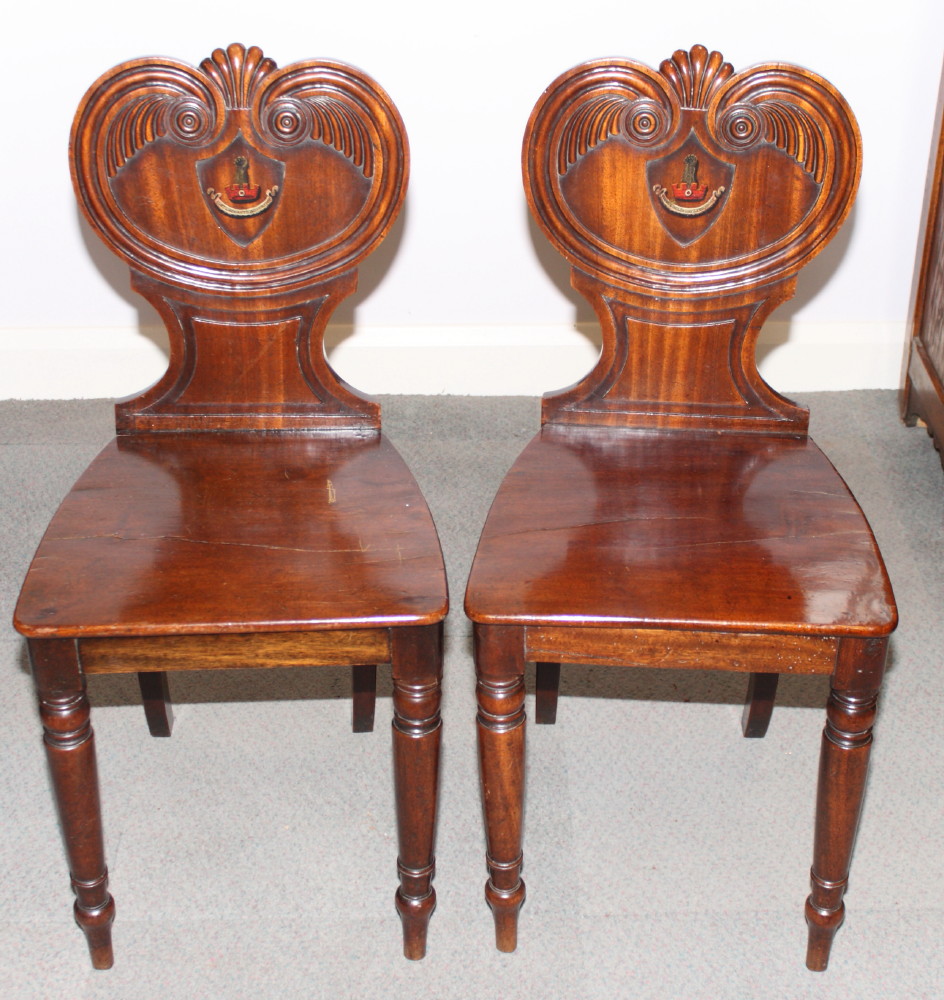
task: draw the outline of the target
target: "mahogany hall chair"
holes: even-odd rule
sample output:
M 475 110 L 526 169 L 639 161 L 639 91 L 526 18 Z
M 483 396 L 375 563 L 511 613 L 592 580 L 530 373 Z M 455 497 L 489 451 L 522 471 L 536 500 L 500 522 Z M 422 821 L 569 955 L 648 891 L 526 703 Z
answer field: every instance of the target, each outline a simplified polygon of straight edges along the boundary
M 114 905 L 107 884 L 93 737 L 84 677 L 94 673 L 140 672 L 152 733 L 169 735 L 166 671 L 349 664 L 354 674 L 354 730 L 372 729 L 376 664 L 392 664 L 393 746 L 399 841 L 397 908 L 403 921 L 405 955 L 421 959 L 436 895 L 431 885 L 440 735 L 441 626 L 448 607 L 445 575 L 437 534 L 418 485 L 381 430 L 379 406 L 347 386 L 325 361 L 324 328 L 335 306 L 355 289 L 358 264 L 385 236 L 402 206 L 408 175 L 408 142 L 397 110 L 381 87 L 360 71 L 335 62 L 305 61 L 280 69 L 258 49 L 233 44 L 194 67 L 174 60 L 150 57 L 121 64 L 92 85 L 75 115 L 70 164 L 78 200 L 92 228 L 131 268 L 133 287 L 155 307 L 167 325 L 171 346 L 168 372 L 146 392 L 116 404 L 117 435 L 74 485 L 51 522 L 24 581 L 14 625 L 27 638 L 80 923 L 96 969 L 111 966 Z
M 764 319 L 794 292 L 797 273 L 833 237 L 852 205 L 860 171 L 860 141 L 855 120 L 840 94 L 821 77 L 790 65 L 766 64 L 737 74 L 721 55 L 698 46 L 675 54 L 657 70 L 619 58 L 588 62 L 562 75 L 543 93 L 532 114 L 522 148 L 525 189 L 533 215 L 550 241 L 572 266 L 573 286 L 592 303 L 603 329 L 603 352 L 589 376 L 543 400 L 541 429 L 508 472 L 490 509 L 468 582 L 465 610 L 474 623 L 479 741 L 490 875 L 486 888 L 501 951 L 516 948 L 518 913 L 526 892 L 520 877 L 525 724 L 524 663 L 537 663 L 536 721 L 554 722 L 560 663 L 740 671 L 750 676 L 745 735 L 765 733 L 779 673 L 824 674 L 832 677 L 820 766 L 811 896 L 806 905 L 809 968 L 825 969 L 833 935 L 843 919 L 843 896 L 867 768 L 875 707 L 896 612 L 887 575 L 867 521 L 835 469 L 807 436 L 808 412 L 768 388 L 755 369 L 755 342 Z

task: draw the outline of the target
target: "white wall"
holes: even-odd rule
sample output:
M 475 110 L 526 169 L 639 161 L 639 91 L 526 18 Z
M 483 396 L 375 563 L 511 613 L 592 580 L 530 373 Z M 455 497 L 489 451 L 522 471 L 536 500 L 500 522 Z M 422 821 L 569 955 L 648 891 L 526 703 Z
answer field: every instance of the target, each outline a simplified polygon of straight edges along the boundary
M 280 64 L 325 55 L 365 68 L 387 89 L 400 109 L 412 142 L 412 179 L 404 215 L 385 245 L 361 267 L 361 290 L 340 311 L 329 354 L 343 375 L 367 392 L 536 393 L 575 381 L 596 357 L 591 314 L 569 287 L 567 269 L 529 223 L 520 177 L 519 154 L 523 128 L 539 92 L 562 70 L 591 57 L 620 54 L 656 65 L 676 49 L 700 42 L 721 52 L 738 69 L 757 61 L 782 60 L 807 65 L 833 81 L 856 111 L 864 138 L 865 165 L 858 203 L 844 231 L 801 276 L 797 298 L 778 312 L 761 339 L 762 373 L 781 391 L 897 386 L 944 38 L 944 14 L 938 0 L 900 0 L 880 7 L 851 0 L 793 0 L 788 4 L 761 4 L 752 0 L 676 5 L 601 0 L 452 4 L 422 0 L 361 0 L 353 5 L 238 0 L 117 4 L 112 0 L 88 0 L 80 4 L 23 4 L 7 50 L 9 65 L 1 99 L 6 143 L 3 159 L 2 313 L 0 317 L 0 398 L 60 398 L 124 395 L 142 388 L 164 371 L 164 342 L 154 315 L 129 292 L 126 267 L 104 249 L 79 218 L 69 180 L 66 149 L 72 114 L 88 84 L 123 59 L 150 54 L 171 55 L 194 63 L 233 40 L 259 45 Z

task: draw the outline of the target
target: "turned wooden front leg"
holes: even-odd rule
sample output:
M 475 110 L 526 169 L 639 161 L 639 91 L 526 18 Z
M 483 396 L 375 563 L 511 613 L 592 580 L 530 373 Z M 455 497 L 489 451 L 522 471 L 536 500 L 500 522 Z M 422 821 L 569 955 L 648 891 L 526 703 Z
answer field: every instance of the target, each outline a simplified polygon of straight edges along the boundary
M 877 700 L 884 670 L 887 639 L 843 639 L 840 646 L 827 709 L 827 721 L 823 734 L 818 783 L 814 859 L 811 874 L 812 891 L 806 903 L 806 917 L 809 929 L 807 963 L 809 970 L 826 970 L 833 938 L 844 917 L 843 895 L 847 886 L 850 863 L 866 781 Z
M 440 625 L 391 629 L 393 697 L 393 745 L 399 845 L 398 868 L 400 883 L 396 896 L 396 908 L 401 916 L 405 957 L 420 960 L 425 955 L 428 924 L 437 901 L 432 882 L 434 871 L 434 842 L 437 806 L 441 726 L 442 629 Z
M 520 627 L 476 625 L 474 631 L 478 710 L 477 725 L 487 844 L 487 863 L 490 876 L 484 893 L 494 917 L 497 948 L 509 953 L 516 949 L 518 915 L 525 898 L 525 885 L 521 879 L 525 733 L 524 634 Z
M 108 892 L 94 741 L 84 677 L 80 669 L 75 641 L 58 639 L 29 640 L 29 648 L 52 781 L 76 900 L 74 907 L 76 921 L 85 933 L 93 965 L 97 969 L 109 969 L 113 963 L 111 927 L 115 911 L 113 899 Z

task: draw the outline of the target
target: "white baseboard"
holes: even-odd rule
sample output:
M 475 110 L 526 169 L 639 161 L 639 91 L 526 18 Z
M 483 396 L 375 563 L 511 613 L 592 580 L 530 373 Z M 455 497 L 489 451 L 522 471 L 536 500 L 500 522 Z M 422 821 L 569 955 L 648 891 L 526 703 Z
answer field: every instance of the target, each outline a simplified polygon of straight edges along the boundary
M 367 394 L 536 395 L 571 384 L 591 369 L 600 348 L 594 330 L 562 326 L 530 327 L 453 327 L 331 329 L 326 341 L 330 361 L 346 380 Z M 140 391 L 160 377 L 166 367 L 167 349 L 163 331 L 115 328 L 61 330 L 0 328 L 0 398 L 49 399 L 120 397 Z M 897 388 L 905 333 L 905 323 L 793 323 L 768 323 L 762 334 L 758 350 L 760 372 L 769 383 L 782 393 L 865 388 Z

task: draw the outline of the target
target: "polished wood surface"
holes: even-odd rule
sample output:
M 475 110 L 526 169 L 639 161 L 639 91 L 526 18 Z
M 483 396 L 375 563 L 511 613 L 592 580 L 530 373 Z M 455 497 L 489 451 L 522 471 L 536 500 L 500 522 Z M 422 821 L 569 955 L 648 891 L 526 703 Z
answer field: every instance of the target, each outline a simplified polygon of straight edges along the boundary
M 434 527 L 418 487 L 392 445 L 382 436 L 354 437 L 194 433 L 122 436 L 110 443 L 83 474 L 51 522 L 22 591 L 15 622 L 23 634 L 92 636 L 269 631 L 436 623 L 443 617 L 445 606 L 442 559 Z
M 326 61 L 296 63 L 281 69 L 258 49 L 234 45 L 205 59 L 197 69 L 177 60 L 158 58 L 131 61 L 103 75 L 88 91 L 75 116 L 69 153 L 77 201 L 95 232 L 132 267 L 132 286 L 156 308 L 167 326 L 172 351 L 167 372 L 152 388 L 117 405 L 119 432 L 139 430 L 342 429 L 379 427 L 379 407 L 340 380 L 324 357 L 323 333 L 333 309 L 356 287 L 356 265 L 380 243 L 395 220 L 405 195 L 409 164 L 406 134 L 396 108 L 375 81 L 349 66 Z M 244 167 L 251 201 L 239 200 L 237 180 Z
M 942 74 L 937 106 L 923 210 L 923 222 L 916 264 L 911 303 L 911 337 L 901 401 L 902 417 L 911 427 L 921 419 L 932 437 L 942 461 L 941 446 L 944 441 L 944 197 L 944 74 Z
M 524 663 L 536 662 L 536 721 L 549 725 L 557 719 L 560 663 L 728 670 L 749 674 L 744 736 L 765 735 L 780 673 L 830 674 L 832 688 L 822 752 L 811 894 L 807 906 L 809 968 L 823 969 L 843 913 L 842 900 L 865 782 L 875 703 L 897 610 L 882 559 L 865 517 L 835 469 L 807 435 L 808 413 L 766 386 L 757 371 L 753 352 L 763 320 L 794 291 L 797 272 L 827 244 L 853 205 L 860 167 L 859 130 L 841 95 L 822 78 L 792 65 L 766 64 L 738 74 L 718 53 L 696 46 L 653 69 L 627 60 L 596 60 L 564 73 L 541 95 L 528 124 L 523 151 L 524 185 L 535 220 L 572 266 L 572 285 L 593 304 L 603 329 L 603 349 L 594 369 L 572 387 L 544 396 L 541 429 L 508 472 L 492 504 L 469 577 L 465 607 L 474 624 L 479 742 L 489 876 L 485 895 L 494 915 L 498 949 L 513 951 L 525 888 L 521 879 L 525 725 Z
M 108 892 L 92 728 L 85 690 L 85 674 L 137 672 L 150 734 L 167 737 L 173 726 L 167 675 L 185 669 L 349 665 L 352 674 L 354 732 L 373 729 L 377 663 L 390 664 L 393 681 L 393 754 L 399 842 L 397 903 L 407 958 L 422 958 L 436 896 L 432 884 L 441 718 L 442 622 L 449 605 L 437 533 L 420 490 L 394 447 L 381 435 L 379 406 L 342 382 L 325 359 L 323 334 L 332 310 L 356 288 L 356 266 L 385 237 L 403 202 L 409 166 L 406 134 L 393 103 L 370 77 L 338 62 L 302 62 L 280 69 L 258 49 L 234 45 L 211 54 L 198 68 L 170 59 L 137 59 L 108 72 L 91 87 L 76 113 L 70 150 L 73 181 L 80 205 L 95 232 L 130 265 L 133 287 L 153 304 L 167 325 L 171 348 L 168 371 L 154 386 L 116 405 L 117 435 L 74 485 L 50 524 L 27 574 L 15 613 L 16 628 L 28 638 L 46 745 L 76 898 L 75 912 L 97 969 L 111 966 L 114 902 Z
M 592 304 L 602 325 L 603 349 L 595 369 L 572 387 L 544 397 L 544 421 L 631 427 L 805 433 L 809 415 L 766 385 L 757 372 L 753 348 L 768 313 L 793 294 L 798 270 L 820 251 L 851 209 L 860 173 L 859 131 L 840 94 L 822 77 L 785 64 L 767 64 L 737 74 L 721 55 L 698 46 L 665 61 L 657 72 L 633 61 L 608 59 L 592 61 L 562 75 L 549 86 L 531 114 L 524 140 L 525 191 L 535 220 L 558 251 L 572 264 L 572 283 Z
M 549 424 L 530 443 L 505 478 L 491 508 L 468 586 L 467 601 L 481 624 L 556 623 L 577 626 L 644 625 L 648 627 L 832 635 L 885 632 L 894 627 L 894 606 L 875 541 L 857 504 L 821 451 L 808 439 L 759 435 L 708 437 L 698 434 L 645 434 Z

